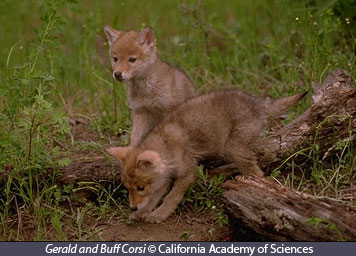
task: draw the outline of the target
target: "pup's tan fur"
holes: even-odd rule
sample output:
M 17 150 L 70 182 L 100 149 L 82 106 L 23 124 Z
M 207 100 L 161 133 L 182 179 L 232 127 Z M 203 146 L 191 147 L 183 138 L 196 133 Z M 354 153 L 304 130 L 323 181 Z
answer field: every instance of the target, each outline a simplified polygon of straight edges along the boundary
M 198 161 L 208 155 L 214 155 L 225 157 L 233 162 L 244 175 L 254 174 L 263 177 L 263 173 L 257 165 L 255 151 L 257 147 L 263 146 L 260 141 L 263 132 L 269 117 L 282 113 L 302 98 L 305 94 L 299 94 L 289 97 L 275 100 L 258 98 L 235 90 L 225 90 L 196 97 L 182 104 L 167 116 L 151 133 L 147 135 L 137 147 L 117 147 L 108 149 L 107 151 L 122 162 L 121 178 L 129 192 L 130 207 L 138 211 L 132 212 L 131 219 L 143 219 L 150 222 L 159 222 L 164 220 L 177 208 L 190 184 L 194 182 L 196 178 L 194 170 Z M 152 211 L 167 190 L 172 180 L 175 181 L 171 191 L 165 198 L 161 206 Z
M 105 26 L 104 30 L 110 46 L 110 52 L 114 78 L 120 81 L 125 81 L 128 86 L 128 102 L 132 112 L 133 126 L 130 141 L 130 145 L 137 145 L 143 137 L 159 123 L 167 113 L 174 109 L 178 105 L 195 95 L 195 89 L 192 82 L 189 78 L 183 71 L 160 60 L 157 54 L 156 40 L 152 28 L 148 27 L 141 32 L 131 31 L 117 31 L 109 26 Z

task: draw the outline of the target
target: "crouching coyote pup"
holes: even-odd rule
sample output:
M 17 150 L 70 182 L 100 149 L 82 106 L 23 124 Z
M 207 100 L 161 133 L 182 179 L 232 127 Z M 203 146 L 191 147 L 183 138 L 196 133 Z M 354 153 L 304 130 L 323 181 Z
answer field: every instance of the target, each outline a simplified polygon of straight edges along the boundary
M 117 31 L 109 26 L 105 26 L 104 30 L 110 46 L 110 52 L 114 78 L 119 81 L 125 81 L 128 86 L 128 102 L 132 112 L 133 126 L 130 139 L 130 145 L 137 145 L 143 137 L 159 123 L 165 115 L 178 105 L 195 95 L 195 89 L 192 82 L 184 72 L 160 60 L 157 55 L 156 40 L 152 28 L 148 27 L 141 32 L 131 31 Z
M 194 170 L 198 161 L 205 156 L 217 155 L 231 160 L 244 175 L 254 174 L 263 177 L 263 173 L 257 165 L 255 150 L 261 145 L 260 141 L 269 117 L 282 113 L 301 99 L 305 94 L 300 94 L 275 100 L 258 98 L 235 90 L 225 90 L 200 96 L 192 99 L 177 107 L 136 146 L 120 147 L 109 148 L 107 151 L 122 162 L 121 178 L 129 193 L 130 208 L 134 211 L 129 218 L 136 220 L 142 219 L 151 222 L 157 222 L 164 221 L 176 208 L 181 201 L 187 189 L 196 179 Z M 163 202 L 156 210 L 152 211 L 167 191 L 170 184 L 174 179 L 174 184 L 171 190 L 165 198 Z

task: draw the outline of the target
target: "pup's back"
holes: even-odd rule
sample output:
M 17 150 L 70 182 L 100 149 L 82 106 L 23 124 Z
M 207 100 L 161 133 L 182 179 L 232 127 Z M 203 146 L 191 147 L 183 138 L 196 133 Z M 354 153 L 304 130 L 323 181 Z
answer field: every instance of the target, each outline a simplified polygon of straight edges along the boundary
M 158 148 L 160 143 L 158 138 L 163 138 L 164 143 L 185 151 L 190 151 L 192 155 L 201 156 L 208 154 L 213 154 L 224 155 L 228 144 L 240 145 L 253 150 L 259 143 L 259 138 L 265 127 L 269 117 L 280 114 L 292 106 L 302 98 L 305 94 L 299 94 L 289 97 L 279 99 L 274 101 L 268 98 L 258 98 L 233 89 L 230 89 L 199 96 L 188 101 L 177 108 L 157 127 L 152 132 L 143 143 L 151 148 L 156 144 Z

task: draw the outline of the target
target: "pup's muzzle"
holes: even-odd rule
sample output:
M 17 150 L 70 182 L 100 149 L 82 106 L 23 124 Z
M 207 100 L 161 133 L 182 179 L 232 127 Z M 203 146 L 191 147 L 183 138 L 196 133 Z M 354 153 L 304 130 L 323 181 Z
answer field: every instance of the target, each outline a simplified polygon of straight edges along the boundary
M 123 73 L 119 71 L 115 71 L 113 74 L 115 79 L 119 81 L 122 81 L 123 79 L 122 74 Z

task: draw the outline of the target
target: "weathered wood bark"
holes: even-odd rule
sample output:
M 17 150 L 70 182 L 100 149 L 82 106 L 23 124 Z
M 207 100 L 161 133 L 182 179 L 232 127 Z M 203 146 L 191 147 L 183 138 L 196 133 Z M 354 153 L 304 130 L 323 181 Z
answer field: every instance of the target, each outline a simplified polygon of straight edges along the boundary
M 109 161 L 103 157 L 97 157 L 88 160 L 82 161 L 76 161 L 71 163 L 68 167 L 64 168 L 62 172 L 62 176 L 57 180 L 59 183 L 66 184 L 70 184 L 83 181 L 97 181 L 101 180 L 116 181 L 120 180 L 120 164 L 115 161 Z
M 226 182 L 223 186 L 225 190 L 223 200 L 225 207 L 229 214 L 264 237 L 276 241 L 336 241 L 341 240 L 356 241 L 356 218 L 344 204 L 327 198 L 320 199 L 316 199 L 309 195 L 285 187 L 272 180 L 252 176 L 246 178 L 239 176 L 234 180 Z M 317 225 L 312 225 L 318 222 L 321 222 Z M 315 221 L 310 221 L 313 217 Z
M 300 150 L 309 148 L 311 144 L 319 146 L 319 153 L 327 157 L 332 154 L 334 144 L 341 140 L 355 139 L 353 136 L 351 139 L 348 133 L 356 127 L 356 90 L 352 86 L 352 78 L 345 70 L 336 70 L 329 75 L 321 86 L 313 85 L 314 92 L 312 96 L 313 104 L 300 116 L 264 140 L 265 145 L 260 149 L 259 156 L 259 165 L 264 169 L 268 166 L 276 166 L 289 157 Z

